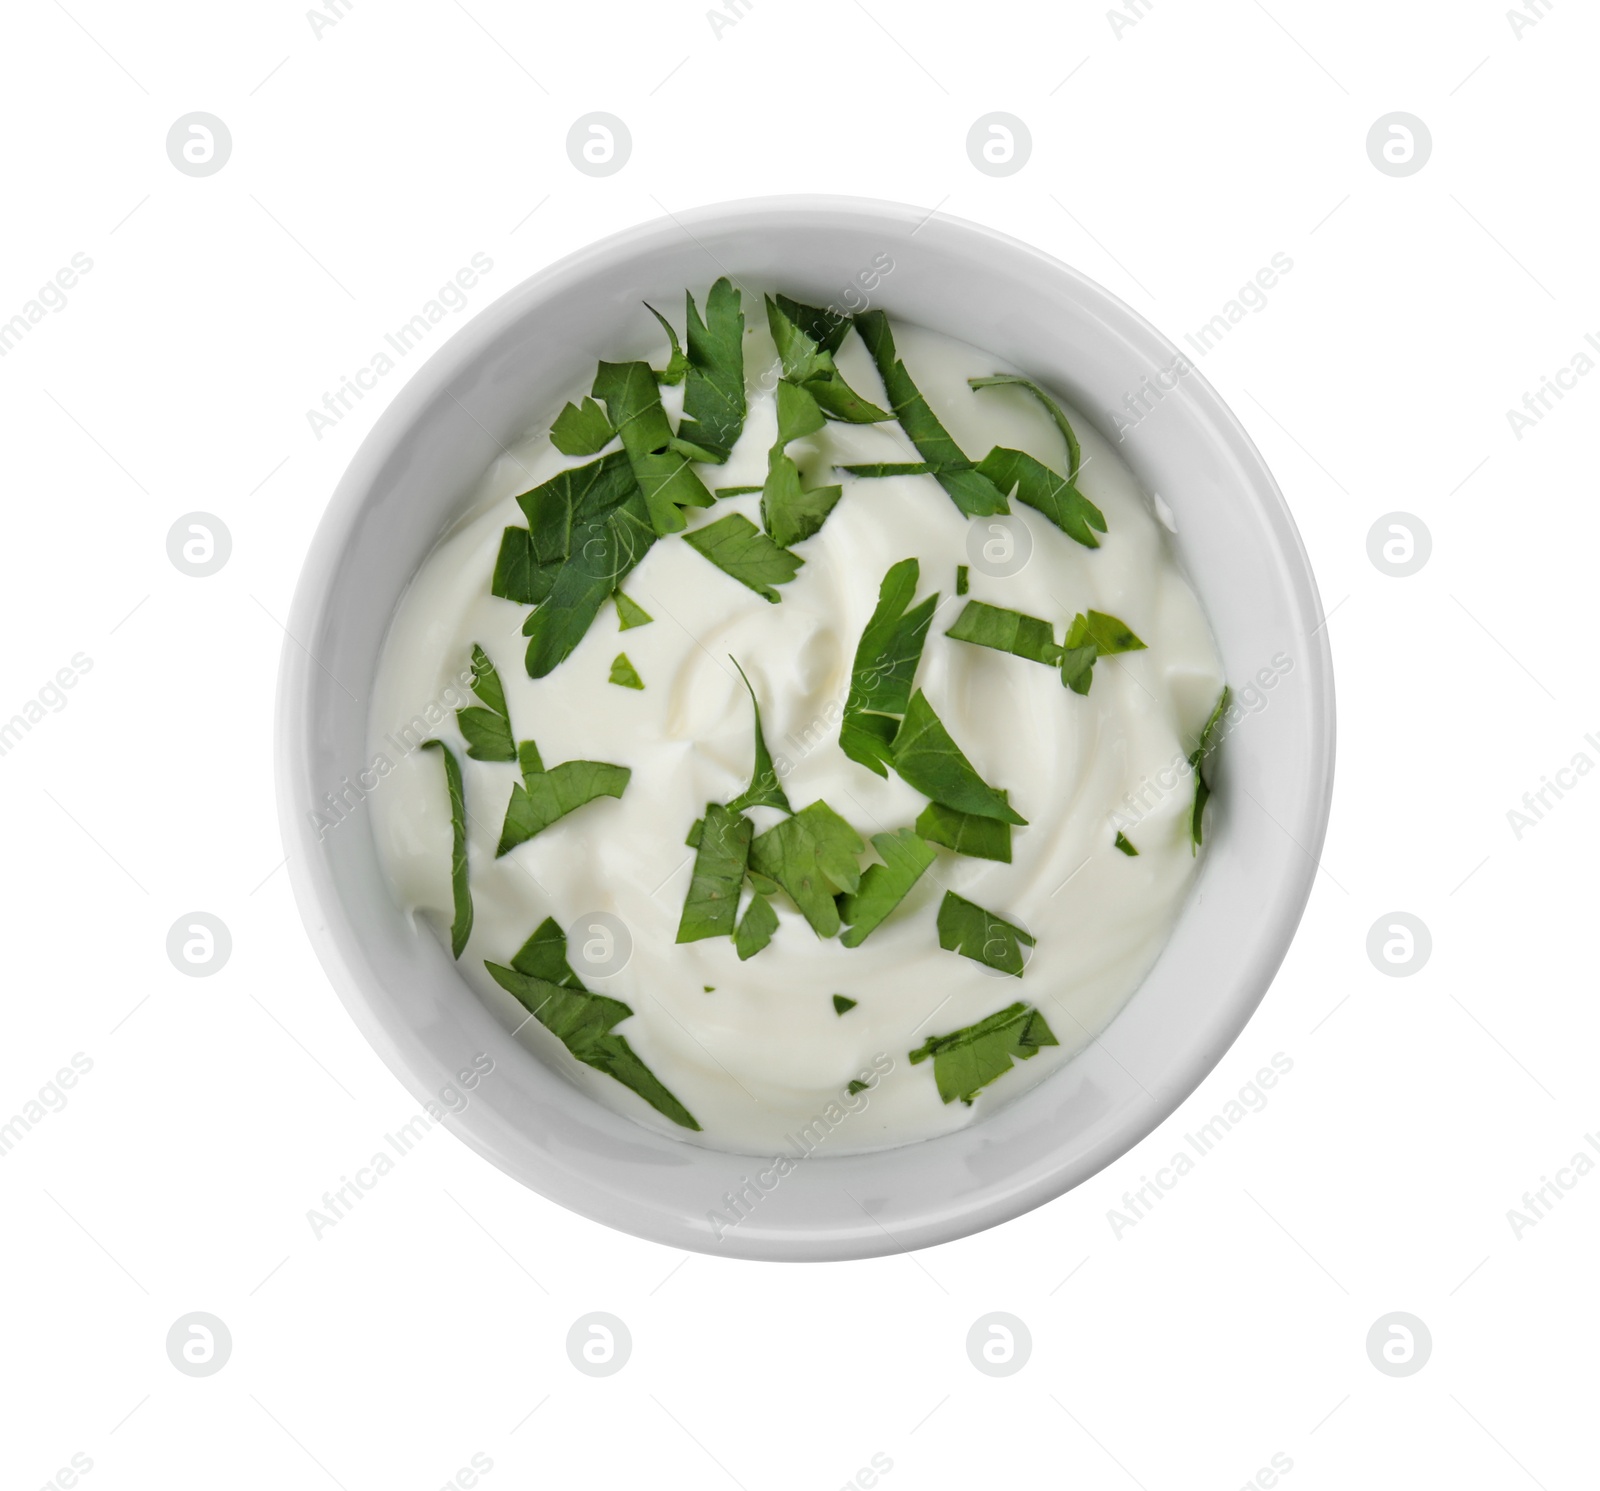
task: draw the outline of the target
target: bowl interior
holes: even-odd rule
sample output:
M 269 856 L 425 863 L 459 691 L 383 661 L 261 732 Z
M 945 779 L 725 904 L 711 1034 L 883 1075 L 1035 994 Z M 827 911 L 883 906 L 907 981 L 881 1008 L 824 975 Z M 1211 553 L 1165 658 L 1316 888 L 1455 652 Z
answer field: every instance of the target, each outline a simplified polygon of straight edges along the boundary
M 1143 1137 L 1190 1092 L 1241 1031 L 1285 953 L 1309 891 L 1327 820 L 1333 765 L 1332 669 L 1310 566 L 1277 488 L 1241 427 L 1196 371 L 1172 375 L 1178 351 L 1119 300 L 1048 256 L 973 224 L 898 206 L 841 199 L 782 199 L 712 208 L 625 232 L 553 267 L 504 296 L 442 346 L 396 399 L 357 454 L 317 534 L 299 587 L 280 681 L 279 801 L 296 894 L 320 956 L 360 1028 L 419 1100 L 455 1107 L 462 1074 L 489 1056 L 494 1065 L 449 1124 L 504 1171 L 581 1214 L 674 1246 L 777 1260 L 861 1257 L 944 1241 L 1015 1215 L 1077 1184 Z M 365 767 L 367 698 L 390 617 L 404 588 L 494 457 L 550 411 L 641 316 L 640 300 L 668 305 L 719 276 L 852 312 L 870 304 L 994 352 L 1064 395 L 1112 440 L 1125 396 L 1158 379 L 1173 385 L 1122 443 L 1130 467 L 1176 516 L 1179 552 L 1209 615 L 1231 685 L 1252 701 L 1217 757 L 1213 817 L 1198 879 L 1156 967 L 1106 1032 L 1057 1075 L 964 1131 L 899 1149 L 850 1157 L 815 1156 L 786 1168 L 690 1146 L 646 1130 L 588 1100 L 519 1046 L 456 975 L 445 949 L 392 902 L 361 812 L 319 836 L 310 815 Z M 1279 675 L 1270 693 L 1252 684 L 1263 668 Z

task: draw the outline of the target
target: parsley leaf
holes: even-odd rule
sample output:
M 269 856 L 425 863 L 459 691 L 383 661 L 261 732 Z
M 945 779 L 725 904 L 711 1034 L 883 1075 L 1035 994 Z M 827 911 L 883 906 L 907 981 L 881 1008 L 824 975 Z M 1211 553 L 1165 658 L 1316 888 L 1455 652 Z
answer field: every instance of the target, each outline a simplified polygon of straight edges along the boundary
M 953 740 L 920 689 L 911 700 L 893 745 L 893 764 L 904 781 L 934 801 L 974 815 L 996 819 L 1018 826 L 1028 822 L 1010 807 L 1005 793 L 985 783 Z
M 747 789 L 727 805 L 729 811 L 738 812 L 750 807 L 763 806 L 775 808 L 789 814 L 792 809 L 784 792 L 763 735 L 760 708 L 752 686 L 737 660 L 732 658 L 749 693 L 754 713 L 754 762 L 751 783 Z
M 625 653 L 619 653 L 611 665 L 608 681 L 612 684 L 631 689 L 642 691 L 645 686 L 634 666 Z
M 612 596 L 618 614 L 619 630 L 626 630 L 652 623 L 654 618 L 639 605 L 618 589 Z
M 474 915 L 469 883 L 466 834 L 467 825 L 463 781 L 459 764 L 449 747 L 435 737 L 424 742 L 421 749 L 439 749 L 443 758 L 451 810 L 452 834 L 451 876 L 453 905 L 453 920 L 451 930 L 451 944 L 453 956 L 459 959 L 471 933 Z
M 849 387 L 837 370 L 831 349 L 825 349 L 788 315 L 781 304 L 769 297 L 765 300 L 768 324 L 780 357 L 783 379 L 802 388 L 833 419 L 856 424 L 883 422 L 892 418 L 890 414 L 867 401 Z M 821 312 L 811 311 L 808 319 L 821 316 Z
M 550 432 L 551 443 L 563 454 L 573 456 L 596 454 L 617 435 L 605 411 L 592 398 L 585 396 L 579 406 L 567 402 L 553 423 Z
M 1009 512 L 1006 497 L 983 472 L 977 470 L 932 411 L 902 361 L 897 358 L 892 332 L 883 311 L 869 311 L 855 317 L 855 324 L 875 360 L 896 418 L 924 461 L 934 466 L 933 474 L 964 515 L 979 516 Z
M 815 534 L 842 496 L 842 487 L 837 485 L 803 489 L 798 465 L 783 450 L 788 443 L 822 429 L 825 420 L 821 410 L 805 388 L 783 380 L 777 387 L 778 437 L 768 457 L 768 476 L 762 491 L 761 513 L 763 525 L 775 543 L 785 548 Z
M 1105 613 L 1091 610 L 1075 617 L 1069 628 L 1061 658 L 1063 684 L 1078 693 L 1086 696 L 1092 683 L 1094 661 L 1101 656 L 1144 650 L 1147 646 L 1122 621 Z
M 862 879 L 857 857 L 866 847 L 854 829 L 820 799 L 757 837 L 751 842 L 749 860 L 751 870 L 777 883 L 789 894 L 819 936 L 827 938 L 837 935 L 841 924 L 835 895 L 856 892 Z
M 1014 1062 L 1033 1058 L 1041 1047 L 1059 1044 L 1039 1011 L 1018 1001 L 973 1025 L 930 1039 L 908 1055 L 912 1065 L 933 1058 L 936 1087 L 944 1104 L 957 1100 L 969 1106 L 979 1091 L 1010 1070 Z
M 976 468 L 1003 493 L 1040 512 L 1067 535 L 1087 548 L 1099 547 L 1095 532 L 1106 532 L 1106 522 L 1101 511 L 1072 484 L 1027 453 L 996 445 Z
M 658 383 L 665 385 L 675 385 L 683 381 L 688 369 L 688 360 L 680 344 L 676 331 L 668 320 L 646 302 L 646 307 L 660 324 L 669 339 L 670 353 L 667 365 L 664 369 L 656 370 L 654 375 Z
M 996 374 L 986 377 L 968 379 L 969 386 L 975 390 L 1000 386 L 1012 386 L 1024 388 L 1042 404 L 1062 435 L 1067 447 L 1069 460 L 1067 482 L 1075 485 L 1083 463 L 1080 444 L 1062 409 L 1042 387 L 1028 378 L 1012 374 Z
M 1138 857 L 1139 851 L 1125 835 L 1120 829 L 1116 834 L 1114 842 L 1115 847 L 1125 855 L 1131 857 Z
M 679 944 L 716 936 L 734 935 L 738 904 L 750 851 L 753 824 L 740 813 L 714 803 L 708 805 L 690 882 L 676 938 Z
M 878 602 L 864 630 L 854 657 L 851 684 L 841 724 L 840 745 L 848 757 L 886 778 L 885 762 L 892 762 L 891 743 L 899 726 L 896 717 L 905 713 L 931 618 L 939 600 L 938 592 L 909 610 L 920 576 L 919 562 L 912 557 L 892 565 L 880 585 Z
M 964 813 L 941 803 L 933 802 L 917 817 L 915 831 L 927 841 L 944 846 L 963 855 L 1006 863 L 1011 863 L 1011 825 L 995 819 Z
M 765 489 L 761 486 L 729 486 L 715 488 L 714 495 L 719 499 L 737 496 L 759 493 Z
M 836 1015 L 841 1016 L 849 1010 L 857 1006 L 858 1001 L 839 994 L 834 994 L 831 999 Z
M 526 590 L 507 597 L 539 605 L 522 628 L 530 640 L 525 663 L 530 677 L 545 677 L 573 651 L 618 583 L 642 557 L 657 537 L 625 451 L 614 452 L 589 465 L 566 471 L 517 499 L 530 520 L 530 530 L 507 529 L 507 536 L 523 531 L 527 566 L 518 572 L 529 581 Z M 501 565 L 497 564 L 495 594 L 508 594 L 500 587 Z
M 968 593 L 969 585 L 969 567 L 965 565 L 957 566 L 955 592 L 957 596 L 963 596 Z
M 546 771 L 534 741 L 520 742 L 518 755 L 523 781 L 513 786 L 496 852 L 497 859 L 576 809 L 603 796 L 621 798 L 631 776 L 631 769 L 613 764 L 581 760 L 568 761 Z
M 482 706 L 471 706 L 456 710 L 458 726 L 467 742 L 466 756 L 477 760 L 503 762 L 516 761 L 516 751 L 502 683 L 494 666 L 480 645 L 474 644 L 472 652 L 472 690 L 482 702 Z
M 937 925 L 941 948 L 955 952 L 1003 973 L 1021 977 L 1025 966 L 1022 946 L 1035 946 L 1035 940 L 1029 933 L 948 890 L 937 913 Z
M 684 534 L 684 540 L 712 563 L 771 603 L 778 603 L 782 598 L 773 587 L 793 580 L 805 560 L 779 546 L 741 514 L 734 513 Z
M 1054 642 L 1053 629 L 1049 622 L 979 601 L 969 601 L 954 625 L 945 634 L 952 638 L 1001 651 L 1054 668 L 1059 666 L 1062 648 Z
M 633 1015 L 631 1007 L 619 1000 L 585 990 L 571 970 L 565 955 L 566 939 L 552 918 L 545 921 L 508 967 L 486 960 L 485 967 L 498 984 L 519 1000 L 542 1025 L 559 1039 L 574 1058 L 614 1078 L 674 1123 L 694 1131 L 701 1127 L 678 1099 L 656 1077 L 613 1027 Z M 562 976 L 554 979 L 547 975 L 560 971 Z
M 718 465 L 726 461 L 743 428 L 746 411 L 743 340 L 744 322 L 740 294 L 725 276 L 718 279 L 707 294 L 705 321 L 700 316 L 692 295 L 686 293 L 687 343 L 687 372 L 679 437 L 703 449 Z
M 1202 824 L 1204 809 L 1212 791 L 1202 769 L 1207 759 L 1214 751 L 1218 743 L 1213 738 L 1221 722 L 1231 697 L 1231 690 L 1225 686 L 1201 734 L 1199 744 L 1189 758 L 1189 762 L 1195 773 L 1195 795 L 1191 821 L 1191 832 L 1194 850 L 1202 843 Z
M 862 875 L 858 891 L 840 898 L 839 917 L 850 926 L 840 939 L 846 947 L 858 947 L 895 909 L 937 857 L 934 849 L 909 828 L 873 836 L 872 844 L 884 863 L 869 866 Z
M 691 456 L 671 447 L 675 437 L 661 402 L 655 375 L 644 362 L 612 363 L 601 361 L 598 366 L 592 393 L 604 402 L 610 419 L 619 434 L 658 535 L 664 535 L 684 529 L 683 507 L 710 507 L 715 500 L 691 467 Z
M 766 896 L 754 894 L 738 924 L 735 936 L 735 948 L 740 961 L 746 961 L 768 946 L 779 925 L 778 918 Z
M 836 468 L 857 477 L 870 478 L 937 474 L 942 468 L 927 462 L 889 462 L 883 463 L 848 464 Z
M 849 332 L 852 322 L 849 316 L 829 308 L 823 309 L 802 304 L 782 294 L 773 297 L 781 313 L 824 351 L 830 353 L 836 352 Z

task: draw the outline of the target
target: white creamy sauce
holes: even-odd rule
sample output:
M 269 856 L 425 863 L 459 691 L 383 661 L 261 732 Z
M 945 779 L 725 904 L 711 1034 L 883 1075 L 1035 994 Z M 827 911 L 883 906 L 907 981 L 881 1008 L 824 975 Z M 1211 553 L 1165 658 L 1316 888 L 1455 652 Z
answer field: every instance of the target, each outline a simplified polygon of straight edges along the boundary
M 1047 1077 L 1102 1030 L 1137 987 L 1167 937 L 1197 867 L 1188 834 L 1192 779 L 1172 766 L 1191 750 L 1224 682 L 1209 627 L 1150 502 L 1109 443 L 1069 411 L 1083 446 L 1082 489 L 1108 520 L 1099 550 L 1084 548 L 1015 500 L 1012 520 L 1032 538 L 1031 558 L 1010 578 L 986 576 L 974 554 L 1008 552 L 991 519 L 966 519 L 931 476 L 857 480 L 828 471 L 834 463 L 919 459 L 899 427 L 836 424 L 789 447 L 808 485 L 843 480 L 846 492 L 818 534 L 795 547 L 806 563 L 773 606 L 674 536 L 658 540 L 621 586 L 655 621 L 623 632 L 609 603 L 569 658 L 540 681 L 525 675 L 524 607 L 488 591 L 503 527 L 526 525 L 513 497 L 568 465 L 541 429 L 495 462 L 465 517 L 427 559 L 396 610 L 370 712 L 370 751 L 393 765 L 368 801 L 379 852 L 398 901 L 449 941 L 451 820 L 440 754 L 406 748 L 435 733 L 452 745 L 464 772 L 475 923 L 459 972 L 525 1045 L 597 1101 L 681 1140 L 769 1155 L 824 1115 L 828 1154 L 895 1146 L 971 1124 Z M 782 925 L 766 950 L 741 964 L 731 938 L 674 943 L 694 857 L 684 835 L 710 802 L 726 802 L 747 788 L 752 770 L 752 707 L 729 657 L 741 662 L 760 700 L 766 737 L 793 808 L 823 799 L 863 836 L 912 825 L 928 801 L 891 772 L 885 781 L 843 755 L 837 737 L 856 647 L 890 565 L 913 555 L 922 565 L 918 597 L 942 593 L 916 678 L 960 748 L 1030 823 L 1014 831 L 1011 865 L 946 851 L 859 949 L 820 939 L 783 894 L 773 899 Z M 583 983 L 633 1007 L 617 1030 L 703 1126 L 697 1135 L 672 1124 L 615 1080 L 580 1063 L 485 972 L 484 959 L 506 963 L 547 915 L 583 945 L 593 912 L 619 918 L 633 945 L 624 967 Z M 535 740 L 547 767 L 575 758 L 631 767 L 626 795 L 587 804 L 497 861 L 494 854 L 516 767 L 467 759 L 450 708 L 474 702 L 461 685 L 476 641 L 499 669 L 516 738 Z M 934 411 L 973 460 L 1004 443 L 1065 471 L 1065 445 L 1044 410 L 1022 389 L 969 390 L 966 379 L 1011 369 L 986 352 L 896 321 L 897 349 Z M 1066 690 L 1056 669 L 944 636 L 969 598 L 1050 620 L 1059 640 L 1075 613 L 1094 607 L 1124 620 L 1149 649 L 1099 660 L 1086 698 Z M 907 1054 L 930 1037 L 972 1024 L 1020 999 L 1039 1008 L 1059 1042 L 994 1081 L 971 1105 L 940 1103 L 930 1061 L 913 1066 Z M 1020 981 L 939 947 L 934 915 L 947 888 L 1028 929 L 1038 941 Z M 749 421 L 729 463 L 697 468 L 708 487 L 761 484 L 775 430 L 776 352 L 747 295 Z M 864 397 L 889 407 L 869 353 L 853 333 L 837 354 L 841 374 Z M 759 524 L 758 494 L 687 512 L 691 529 L 739 510 Z M 609 683 L 611 660 L 624 650 L 646 685 L 643 693 Z M 759 834 L 783 815 L 760 807 L 749 813 Z M 969 596 L 955 598 L 956 566 L 971 566 Z M 1118 826 L 1139 848 L 1135 859 L 1113 847 Z M 664 388 L 663 399 L 675 423 L 681 390 Z M 843 1017 L 834 1013 L 833 993 L 858 1001 Z M 847 1083 L 865 1074 L 871 1091 L 847 1096 Z

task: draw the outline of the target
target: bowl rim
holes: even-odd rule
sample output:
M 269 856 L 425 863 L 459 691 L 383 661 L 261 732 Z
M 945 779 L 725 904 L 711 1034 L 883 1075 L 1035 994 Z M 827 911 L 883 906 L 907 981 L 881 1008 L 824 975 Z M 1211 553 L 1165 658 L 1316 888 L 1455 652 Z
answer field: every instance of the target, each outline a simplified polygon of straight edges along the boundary
M 342 556 L 378 478 L 409 437 L 414 424 L 525 310 L 593 272 L 597 265 L 634 257 L 665 237 L 775 218 L 843 216 L 856 226 L 919 230 L 935 220 L 1072 283 L 1076 291 L 1115 311 L 1123 332 L 1190 366 L 1183 384 L 1232 460 L 1253 475 L 1254 497 L 1284 568 L 1288 596 L 1305 638 L 1311 685 L 1305 707 L 1313 726 L 1304 776 L 1308 831 L 1295 869 L 1280 882 L 1270 913 L 1278 929 L 1253 964 L 1241 967 L 1213 1039 L 1192 1042 L 1185 1058 L 1173 1060 L 1162 1089 L 1135 1103 L 1115 1132 L 1046 1175 L 1003 1194 L 960 1200 L 908 1236 L 879 1233 L 731 1236 L 714 1246 L 685 1220 L 663 1224 L 660 1212 L 599 1188 L 591 1195 L 556 1194 L 510 1166 L 465 1113 L 445 1120 L 456 1135 L 511 1178 L 581 1215 L 648 1240 L 718 1256 L 787 1261 L 837 1261 L 905 1252 L 958 1239 L 1029 1212 L 1089 1179 L 1149 1136 L 1189 1098 L 1244 1031 L 1287 955 L 1314 886 L 1331 814 L 1336 744 L 1334 677 L 1324 611 L 1306 547 L 1272 472 L 1237 416 L 1195 364 L 1143 315 L 1096 281 L 1036 246 L 969 219 L 890 200 L 837 194 L 794 194 L 732 199 L 640 221 L 578 248 L 513 285 L 438 345 L 383 409 L 347 465 L 316 526 L 296 583 L 277 675 L 274 768 L 280 829 L 292 891 L 310 942 L 334 991 L 366 1040 L 405 1088 L 422 1103 L 433 1097 L 345 949 L 360 938 L 343 914 L 333 872 L 316 845 L 294 795 L 310 736 L 313 659 L 298 639 L 317 636 Z

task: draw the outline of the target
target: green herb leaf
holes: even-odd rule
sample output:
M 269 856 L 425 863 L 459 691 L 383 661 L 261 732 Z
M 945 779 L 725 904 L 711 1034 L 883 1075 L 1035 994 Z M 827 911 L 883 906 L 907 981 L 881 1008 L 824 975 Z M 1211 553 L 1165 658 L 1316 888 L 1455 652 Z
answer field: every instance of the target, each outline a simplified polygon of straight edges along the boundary
M 676 331 L 663 315 L 645 302 L 647 308 L 665 331 L 670 343 L 670 355 L 666 368 L 654 371 L 657 382 L 663 385 L 675 385 L 683 381 L 688 369 L 688 360 L 680 344 Z
M 708 452 L 718 464 L 726 461 L 743 428 L 746 411 L 743 344 L 744 322 L 740 294 L 726 277 L 718 279 L 707 294 L 705 321 L 701 319 L 692 295 L 686 294 L 688 366 L 679 436 Z
M 1225 686 L 1202 732 L 1197 748 L 1189 757 L 1189 762 L 1195 773 L 1195 796 L 1191 819 L 1192 846 L 1196 851 L 1201 844 L 1204 809 L 1211 793 L 1211 788 L 1203 770 L 1205 763 L 1220 742 L 1214 739 L 1230 701 L 1231 689 Z
M 862 878 L 857 858 L 866 847 L 853 828 L 821 800 L 757 836 L 750 845 L 749 868 L 779 884 L 791 897 L 819 936 L 829 939 L 838 933 L 841 923 L 835 896 L 856 891 Z
M 776 392 L 777 436 L 773 451 L 778 451 L 791 442 L 822 430 L 826 422 L 820 407 L 805 387 L 786 381 L 779 381 Z
M 531 677 L 544 677 L 572 652 L 620 581 L 655 541 L 655 532 L 625 451 L 614 452 L 589 465 L 564 472 L 517 499 L 531 521 L 528 548 L 530 587 L 522 597 L 539 604 L 522 629 L 530 638 L 525 665 Z
M 754 894 L 739 922 L 735 936 L 735 948 L 740 961 L 746 961 L 768 946 L 779 925 L 778 918 L 769 901 L 762 894 Z
M 600 362 L 592 392 L 606 404 L 607 413 L 620 436 L 658 536 L 684 529 L 683 507 L 710 507 L 715 500 L 690 465 L 700 454 L 673 449 L 674 435 L 662 405 L 654 374 L 645 362 L 614 363 Z
M 942 845 L 960 854 L 1005 863 L 1011 863 L 1011 824 L 994 819 L 965 813 L 934 801 L 916 819 L 915 830 L 924 840 Z
M 474 644 L 472 652 L 472 687 L 483 706 L 471 706 L 456 710 L 458 726 L 467 742 L 467 756 L 477 760 L 504 762 L 516 760 L 516 751 L 502 683 L 495 668 L 481 646 Z
M 1018 612 L 993 606 L 980 601 L 969 601 L 954 625 L 945 634 L 951 638 L 1001 651 L 1054 668 L 1059 665 L 1062 648 L 1054 642 L 1053 628 L 1050 623 Z
M 977 816 L 992 818 L 1016 825 L 1026 825 L 1027 821 L 1010 807 L 1004 792 L 986 784 L 953 740 L 920 689 L 911 700 L 893 745 L 893 763 L 901 778 L 934 801 Z
M 814 535 L 822 526 L 842 496 L 842 486 L 834 485 L 804 489 L 796 462 L 786 455 L 774 454 L 769 459 L 769 472 L 761 503 L 762 523 L 774 543 L 784 550 Z
M 957 566 L 955 592 L 957 596 L 963 596 L 968 593 L 969 585 L 969 567 L 965 565 Z
M 699 818 L 693 823 L 685 839 L 686 846 L 695 848 L 699 847 L 704 827 L 704 818 Z
M 883 478 L 900 476 L 933 475 L 944 469 L 927 462 L 879 463 L 849 464 L 835 468 L 854 476 L 865 478 Z
M 683 535 L 686 541 L 712 563 L 771 603 L 778 603 L 782 598 L 773 587 L 793 580 L 804 560 L 776 544 L 742 514 L 734 513 Z
M 846 947 L 858 947 L 895 909 L 937 857 L 934 849 L 909 828 L 873 835 L 872 844 L 884 863 L 869 866 L 862 875 L 858 891 L 840 898 L 839 917 L 850 926 L 840 939 Z
M 422 749 L 439 749 L 443 759 L 451 810 L 452 834 L 451 879 L 453 903 L 453 920 L 451 930 L 452 955 L 458 960 L 469 938 L 473 924 L 474 912 L 469 883 L 466 834 L 467 828 L 463 781 L 459 764 L 449 747 L 441 740 L 434 738 L 423 742 Z
M 619 630 L 626 630 L 652 623 L 654 618 L 639 605 L 628 597 L 622 591 L 618 590 L 613 593 L 613 598 L 619 618 Z
M 1123 832 L 1119 831 L 1115 834 L 1114 846 L 1125 855 L 1131 857 L 1137 857 L 1140 851 L 1128 840 Z
M 1027 453 L 996 445 L 977 467 L 1001 492 L 1038 511 L 1070 537 L 1085 547 L 1099 547 L 1095 532 L 1106 532 L 1106 522 L 1101 511 L 1072 484 Z
M 968 379 L 969 386 L 975 390 L 1000 386 L 1013 386 L 1025 389 L 1042 404 L 1064 438 L 1068 453 L 1067 483 L 1075 485 L 1082 466 L 1081 448 L 1078 440 L 1062 409 L 1044 389 L 1028 378 L 1012 374 L 997 374 L 986 377 Z
M 841 1016 L 849 1010 L 857 1006 L 858 1001 L 839 994 L 834 994 L 831 999 L 836 1015 Z
M 498 984 L 514 996 L 544 1027 L 562 1041 L 572 1057 L 614 1078 L 674 1123 L 695 1131 L 701 1127 L 687 1109 L 656 1077 L 622 1037 L 611 1029 L 633 1014 L 631 1007 L 619 1000 L 585 990 L 572 973 L 565 956 L 566 939 L 552 919 L 547 919 L 508 967 L 485 960 L 485 967 Z M 558 964 L 566 976 L 555 980 L 532 970 Z
M 631 769 L 613 764 L 580 760 L 566 762 L 548 770 L 544 768 L 534 741 L 524 741 L 519 744 L 519 760 L 524 781 L 513 786 L 496 852 L 497 859 L 585 804 L 604 796 L 621 798 L 630 778 Z
M 738 661 L 731 658 L 749 693 L 754 713 L 754 761 L 751 784 L 745 791 L 727 805 L 729 811 L 736 812 L 755 806 L 773 807 L 789 814 L 792 809 L 784 792 L 763 735 L 760 708 L 753 688 Z
M 571 456 L 596 454 L 617 435 L 605 411 L 590 397 L 584 397 L 580 405 L 566 404 L 553 423 L 550 432 L 551 443 L 562 453 Z
M 868 1084 L 857 1079 L 852 1079 L 848 1085 L 847 1092 L 850 1096 L 868 1090 Z
M 625 653 L 619 653 L 611 664 L 609 679 L 610 684 L 641 691 L 646 687 L 634 666 Z
M 1025 931 L 953 892 L 947 891 L 936 916 L 941 949 L 953 951 L 996 970 L 1019 977 L 1023 977 L 1024 963 L 1022 946 L 1035 946 L 1035 939 Z
M 940 598 L 937 593 L 910 609 L 921 574 L 917 559 L 910 558 L 891 566 L 880 585 L 878 602 L 862 634 L 853 662 L 852 679 L 841 725 L 840 746 L 853 760 L 882 776 L 888 776 L 884 763 L 893 761 L 890 746 L 898 726 L 891 718 L 886 724 L 882 717 L 902 715 L 906 710 L 931 618 Z
M 768 324 L 780 357 L 784 381 L 804 388 L 812 400 L 836 420 L 860 424 L 886 421 L 893 416 L 863 398 L 849 387 L 837 370 L 831 350 L 824 348 L 788 316 L 779 303 L 768 297 L 766 301 Z
M 971 1026 L 931 1038 L 908 1056 L 913 1065 L 932 1058 L 936 1085 L 942 1101 L 947 1104 L 958 1099 L 969 1106 L 978 1092 L 1011 1069 L 1014 1062 L 1033 1058 L 1041 1047 L 1060 1044 L 1037 1009 L 1018 1002 Z
M 924 460 L 936 468 L 932 474 L 963 513 L 971 517 L 1009 512 L 1008 500 L 987 475 L 976 469 L 933 412 L 897 355 L 888 319 L 882 311 L 869 311 L 855 317 L 855 323 L 876 363 L 894 413 L 904 431 Z
M 535 604 L 544 597 L 539 590 L 538 566 L 533 550 L 531 533 L 527 528 L 505 527 L 491 582 L 491 594 L 523 604 Z M 553 571 L 550 578 L 553 583 Z
M 731 486 L 727 487 L 719 487 L 714 490 L 714 495 L 720 499 L 763 492 L 764 488 L 760 486 Z
M 823 351 L 833 353 L 841 346 L 851 327 L 851 316 L 831 309 L 823 309 L 802 304 L 780 293 L 774 297 L 778 308 L 786 318 L 801 330 Z
M 1061 663 L 1063 683 L 1075 692 L 1086 695 L 1092 683 L 1094 661 L 1100 656 L 1144 650 L 1146 646 L 1123 622 L 1105 613 L 1091 610 L 1075 617 L 1068 630 Z
M 749 819 L 718 804 L 709 804 L 676 939 L 680 943 L 734 934 L 739 898 L 749 856 L 753 827 Z

